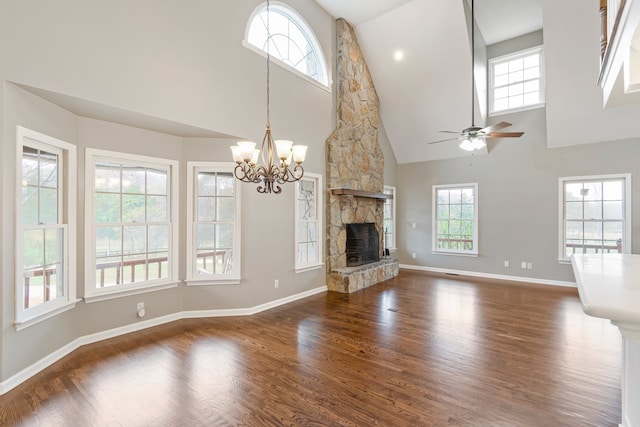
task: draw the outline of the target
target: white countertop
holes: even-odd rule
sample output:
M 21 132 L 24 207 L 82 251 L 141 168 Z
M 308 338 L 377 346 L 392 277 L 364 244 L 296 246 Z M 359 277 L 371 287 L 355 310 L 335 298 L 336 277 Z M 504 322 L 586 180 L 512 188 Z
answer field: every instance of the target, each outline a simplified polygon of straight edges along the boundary
M 572 256 L 572 264 L 583 309 L 586 314 L 596 317 L 610 319 L 616 323 L 636 324 L 640 326 L 640 255 L 630 254 L 585 254 Z
M 589 255 L 572 255 L 572 264 L 583 309 L 587 315 L 608 319 L 619 328 L 623 338 L 621 391 L 622 395 L 622 427 L 640 426 L 640 411 L 637 404 L 640 400 L 640 255 L 626 254 L 589 254 Z

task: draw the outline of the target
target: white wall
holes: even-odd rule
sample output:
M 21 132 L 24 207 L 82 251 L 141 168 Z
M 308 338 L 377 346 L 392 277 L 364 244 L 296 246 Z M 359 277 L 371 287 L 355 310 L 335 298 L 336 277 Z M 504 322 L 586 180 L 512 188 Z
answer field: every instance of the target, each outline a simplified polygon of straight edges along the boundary
M 222 1 L 191 1 L 187 4 L 176 0 L 116 1 L 111 2 L 68 0 L 53 2 L 27 0 L 19 2 L 3 2 L 2 27 L 3 79 L 121 108 L 246 138 L 263 133 L 265 118 L 265 62 L 263 57 L 241 46 L 247 19 L 256 6 L 260 5 L 260 0 Z M 303 139 L 323 125 L 331 113 L 323 106 L 328 94 L 300 79 L 292 79 L 290 74 L 275 65 L 272 69 L 272 124 L 279 135 L 285 134 L 296 140 Z M 291 1 L 291 5 L 304 16 L 316 32 L 329 62 L 332 58 L 333 20 L 311 0 Z M 291 113 L 306 119 L 290 120 Z
M 4 306 L 3 288 L 2 284 L 10 282 L 10 275 L 7 271 L 2 260 L 9 257 L 12 252 L 8 251 L 9 245 L 4 237 L 4 229 L 10 227 L 10 218 L 7 216 L 0 215 L 0 308 Z M 0 172 L 0 201 L 4 201 L 4 194 L 11 189 L 9 182 L 4 179 L 4 173 Z M 0 367 L 3 367 L 4 353 L 4 345 L 2 337 L 4 329 L 4 320 L 0 314 Z M 5 86 L 3 82 L 0 82 L 0 117 L 4 117 L 4 96 Z M 4 148 L 4 143 L 0 143 L 0 166 L 7 155 Z M 0 138 L 5 139 L 3 132 L 4 128 L 0 120 Z M 2 377 L 2 371 L 0 368 L 0 380 Z
M 600 20 L 598 3 L 594 1 L 574 0 L 542 0 L 543 6 L 547 100 L 546 118 L 547 124 L 547 146 L 555 147 L 640 137 L 640 129 L 637 125 L 640 109 L 639 104 L 604 109 L 603 92 L 597 83 L 600 66 Z
M 69 112 L 13 84 L 29 86 L 100 105 L 101 110 L 131 111 L 131 117 L 147 117 L 257 141 L 265 134 L 265 58 L 241 46 L 246 24 L 259 0 L 209 0 L 182 2 L 177 0 L 130 1 L 64 0 L 53 2 L 30 0 L 17 2 L 2 1 L 0 20 L 0 94 L 2 98 L 1 144 L 2 210 L 2 271 L 1 280 L 2 328 L 0 344 L 0 383 L 79 337 L 137 323 L 134 303 L 144 299 L 148 320 L 184 310 L 207 310 L 252 307 L 325 285 L 324 269 L 294 275 L 293 211 L 293 185 L 284 187 L 282 195 L 259 195 L 253 186 L 243 184 L 242 209 L 243 234 L 242 279 L 241 285 L 179 288 L 88 304 L 81 301 L 75 309 L 17 332 L 14 327 L 14 205 L 16 125 L 21 125 L 77 145 L 79 160 L 77 294 L 83 296 L 84 204 L 84 148 L 90 147 L 180 160 L 181 188 L 180 234 L 185 234 L 186 160 L 231 161 L 229 147 L 235 140 L 189 138 L 83 117 L 83 111 Z M 310 145 L 304 170 L 324 175 L 324 142 L 335 126 L 332 90 L 325 90 L 273 64 L 271 68 L 271 122 L 275 138 L 285 138 Z M 290 5 L 303 15 L 317 35 L 329 63 L 333 62 L 334 22 L 313 0 L 290 0 Z M 180 279 L 185 279 L 184 259 L 180 259 Z M 273 287 L 274 278 L 281 280 L 278 290 Z
M 397 162 L 382 121 L 379 128 L 379 141 L 384 157 L 384 185 L 396 186 L 397 180 Z

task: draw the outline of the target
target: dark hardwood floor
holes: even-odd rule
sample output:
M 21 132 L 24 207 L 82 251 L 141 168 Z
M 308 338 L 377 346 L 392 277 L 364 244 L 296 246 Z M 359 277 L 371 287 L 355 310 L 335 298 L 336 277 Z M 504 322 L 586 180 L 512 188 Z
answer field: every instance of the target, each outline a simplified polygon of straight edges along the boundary
M 620 421 L 620 381 L 621 339 L 617 329 L 608 322 L 583 315 L 576 289 L 474 279 L 402 270 L 399 277 L 348 296 L 334 293 L 321 294 L 249 317 L 183 320 L 83 347 L 0 398 L 0 426 L 476 426 L 616 426 Z

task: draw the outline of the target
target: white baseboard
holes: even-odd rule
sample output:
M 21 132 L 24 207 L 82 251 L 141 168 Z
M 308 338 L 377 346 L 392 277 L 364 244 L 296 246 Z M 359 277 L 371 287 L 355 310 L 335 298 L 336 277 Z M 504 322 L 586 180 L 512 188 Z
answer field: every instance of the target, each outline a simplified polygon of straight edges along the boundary
M 231 309 L 209 310 L 190 311 L 182 313 L 182 318 L 196 318 L 219 317 L 242 316 L 254 315 L 260 312 L 286 304 L 301 299 L 320 293 L 327 291 L 327 286 L 323 286 L 306 291 L 293 295 L 266 303 L 250 308 Z
M 515 276 L 478 272 L 447 269 L 412 265 L 400 264 L 400 268 L 405 269 L 424 271 L 467 276 L 509 281 L 513 281 L 556 286 L 571 287 L 576 288 L 577 286 L 575 282 L 569 282 L 552 280 L 529 277 Z
M 0 395 L 3 395 L 38 373 L 60 360 L 72 352 L 82 346 L 129 333 L 138 331 L 182 319 L 193 318 L 240 316 L 248 316 L 304 298 L 327 291 L 327 286 L 323 286 L 249 308 L 231 309 L 186 311 L 170 314 L 108 330 L 80 337 L 67 344 L 0 383 Z
M 619 424 L 619 427 L 634 427 L 638 425 L 633 423 L 632 422 L 628 413 L 624 413 L 622 415 L 622 424 Z M 628 412 L 628 408 L 627 411 Z

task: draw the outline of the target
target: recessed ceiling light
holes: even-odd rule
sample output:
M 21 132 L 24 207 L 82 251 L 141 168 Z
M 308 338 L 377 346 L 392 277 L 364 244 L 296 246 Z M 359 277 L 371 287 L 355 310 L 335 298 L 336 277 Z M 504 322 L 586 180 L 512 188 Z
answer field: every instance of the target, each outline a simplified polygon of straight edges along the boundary
M 395 51 L 393 56 L 395 60 L 399 60 L 398 61 L 403 59 L 404 55 L 403 51 L 399 50 Z

